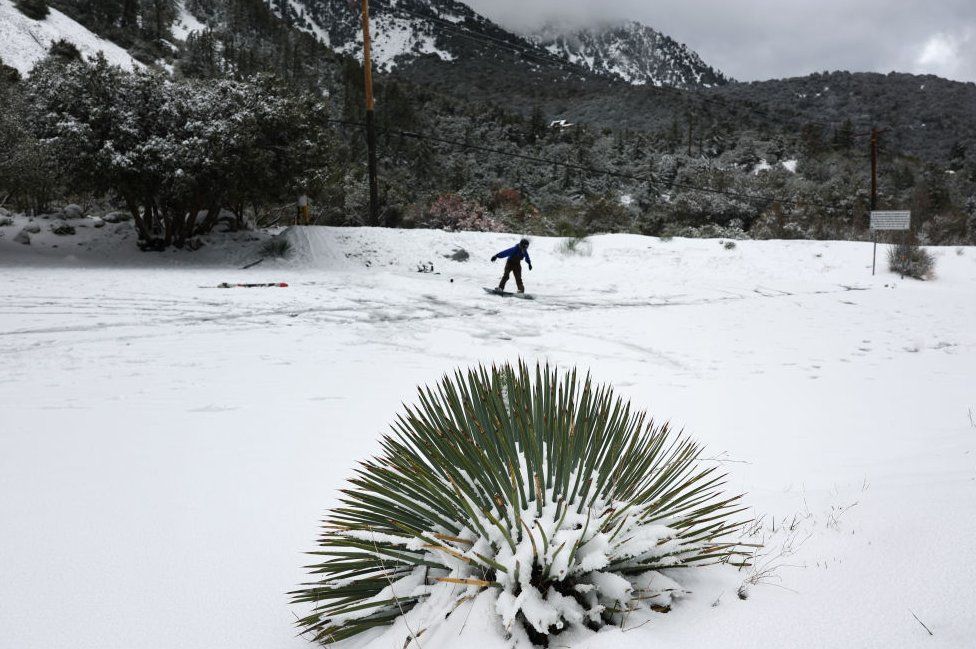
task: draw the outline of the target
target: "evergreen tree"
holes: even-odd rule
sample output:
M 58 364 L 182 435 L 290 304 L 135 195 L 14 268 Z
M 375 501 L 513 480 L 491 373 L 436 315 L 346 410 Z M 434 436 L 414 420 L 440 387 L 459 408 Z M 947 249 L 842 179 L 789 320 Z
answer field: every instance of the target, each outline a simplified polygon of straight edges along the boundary
M 848 150 L 852 148 L 854 144 L 854 127 L 851 119 L 847 119 L 834 131 L 833 144 L 838 150 Z
M 50 10 L 47 0 L 16 0 L 15 6 L 25 15 L 30 18 L 37 20 L 44 20 L 48 15 Z

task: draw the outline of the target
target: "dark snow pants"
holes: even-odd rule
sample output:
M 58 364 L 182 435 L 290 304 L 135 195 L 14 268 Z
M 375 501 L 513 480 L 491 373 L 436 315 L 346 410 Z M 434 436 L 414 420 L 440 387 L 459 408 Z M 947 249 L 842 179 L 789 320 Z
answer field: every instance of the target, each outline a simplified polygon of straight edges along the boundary
M 504 290 L 510 274 L 514 275 L 517 288 L 519 292 L 524 292 L 524 286 L 522 281 L 521 266 L 521 260 L 514 257 L 507 258 L 503 276 L 499 285 L 499 290 Z

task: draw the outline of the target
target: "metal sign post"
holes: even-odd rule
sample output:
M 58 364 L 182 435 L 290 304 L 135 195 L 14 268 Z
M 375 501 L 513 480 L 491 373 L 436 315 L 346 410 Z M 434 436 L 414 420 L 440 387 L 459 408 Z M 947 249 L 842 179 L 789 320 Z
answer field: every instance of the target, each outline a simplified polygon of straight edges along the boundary
M 870 228 L 872 232 L 873 247 L 872 270 L 872 275 L 875 275 L 876 262 L 877 234 L 878 231 L 906 231 L 910 229 L 911 217 L 911 211 L 870 211 Z

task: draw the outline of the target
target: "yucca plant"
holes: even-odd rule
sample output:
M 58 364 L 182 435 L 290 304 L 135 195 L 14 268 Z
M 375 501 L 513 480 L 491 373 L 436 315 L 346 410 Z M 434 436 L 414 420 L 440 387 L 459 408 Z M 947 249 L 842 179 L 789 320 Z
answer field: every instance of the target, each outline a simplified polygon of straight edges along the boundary
M 480 596 L 492 598 L 493 609 L 516 644 L 548 645 L 549 637 L 574 626 L 597 629 L 635 611 L 667 611 L 682 587 L 662 571 L 727 561 L 745 554 L 732 537 L 745 521 L 736 521 L 740 496 L 723 496 L 724 475 L 698 461 L 701 446 L 636 412 L 606 386 L 598 386 L 573 371 L 560 376 L 555 368 L 517 365 L 459 371 L 435 388 L 420 389 L 419 403 L 398 417 L 391 434 L 382 439 L 383 454 L 361 464 L 338 506 L 328 517 L 315 554 L 321 561 L 309 567 L 315 579 L 291 595 L 312 609 L 298 624 L 313 639 L 326 645 L 393 622 L 403 614 L 416 620 L 443 620 L 457 607 Z

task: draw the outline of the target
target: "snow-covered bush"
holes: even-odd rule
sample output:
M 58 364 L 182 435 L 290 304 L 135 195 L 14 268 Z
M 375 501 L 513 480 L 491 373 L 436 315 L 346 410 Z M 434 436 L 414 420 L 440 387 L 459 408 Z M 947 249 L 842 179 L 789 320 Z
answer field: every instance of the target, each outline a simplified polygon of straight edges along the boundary
M 566 256 L 590 256 L 592 253 L 592 243 L 585 237 L 569 237 L 561 242 L 558 249 L 560 253 Z
M 112 194 L 131 211 L 141 241 L 150 249 L 179 246 L 215 227 L 223 207 L 241 215 L 245 206 L 259 206 L 292 199 L 317 187 L 330 150 L 328 130 L 324 125 L 326 106 L 318 96 L 293 94 L 270 78 L 255 78 L 248 81 L 215 80 L 209 81 L 172 80 L 157 71 L 127 72 L 98 56 L 90 62 L 44 61 L 34 69 L 27 85 L 33 135 L 56 152 L 66 184 L 73 190 L 98 195 Z
M 291 256 L 293 252 L 293 246 L 289 240 L 281 236 L 277 236 L 265 241 L 261 248 L 261 253 L 263 257 L 270 258 L 287 258 Z
M 741 554 L 734 538 L 739 497 L 723 495 L 724 476 L 698 462 L 700 447 L 690 439 L 658 425 L 613 394 L 611 389 L 549 367 L 517 365 L 475 369 L 444 378 L 438 387 L 421 389 L 419 404 L 398 417 L 393 432 L 382 439 L 383 454 L 363 463 L 343 495 L 343 504 L 329 514 L 315 554 L 321 561 L 309 567 L 315 580 L 294 593 L 294 601 L 312 606 L 298 625 L 314 639 L 327 645 L 404 617 L 414 637 L 429 630 L 466 602 L 483 597 L 516 646 L 544 645 L 558 633 L 619 624 L 627 614 L 669 610 L 673 598 L 686 594 L 668 571 L 724 561 Z
M 739 223 L 731 223 L 728 225 L 723 225 L 712 223 L 699 226 L 694 226 L 675 224 L 669 224 L 664 227 L 662 235 L 667 237 L 706 238 L 748 239 L 750 235 L 743 231 Z
M 934 276 L 935 258 L 926 250 L 916 243 L 906 242 L 892 246 L 888 253 L 889 269 L 893 272 L 918 279 L 930 279 Z

